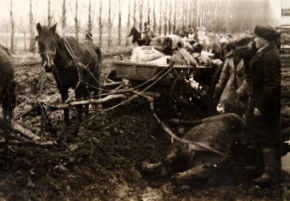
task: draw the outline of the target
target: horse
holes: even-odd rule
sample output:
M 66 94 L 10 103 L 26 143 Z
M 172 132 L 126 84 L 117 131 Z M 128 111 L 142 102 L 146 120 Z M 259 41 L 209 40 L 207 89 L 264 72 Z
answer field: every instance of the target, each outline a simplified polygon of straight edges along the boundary
M 14 107 L 15 109 L 16 101 L 15 88 L 16 84 L 14 80 L 14 63 L 9 51 L 6 47 L 0 45 L 0 100 L 2 108 L 3 122 L 4 137 L 6 142 L 6 149 L 7 147 L 8 138 L 10 134 L 10 132 L 11 123 Z
M 68 89 L 72 87 L 75 91 L 75 99 L 84 99 L 89 97 L 89 95 L 98 95 L 100 84 L 99 80 L 100 74 L 100 65 L 102 56 L 100 48 L 95 45 L 90 41 L 86 41 L 80 44 L 74 37 L 60 37 L 58 33 L 56 33 L 56 24 L 51 27 L 42 26 L 39 22 L 36 27 L 38 32 L 38 39 L 39 53 L 42 59 L 42 65 L 47 73 L 52 73 L 54 77 L 63 102 L 65 102 L 68 98 Z M 69 109 L 64 109 L 64 120 L 67 125 L 70 125 L 69 114 Z M 83 111 L 82 106 L 77 106 L 78 116 L 80 122 L 82 121 Z M 85 107 L 86 114 L 88 114 L 88 104 Z
M 149 34 L 145 34 L 144 40 L 143 38 L 142 40 L 141 34 L 137 29 L 136 27 L 132 27 L 128 36 L 129 37 L 133 36 L 132 41 L 133 44 L 136 43 L 139 45 L 137 46 L 144 46 L 142 45 L 148 46 L 150 43 L 151 39 L 153 36 L 153 34 L 151 30 Z

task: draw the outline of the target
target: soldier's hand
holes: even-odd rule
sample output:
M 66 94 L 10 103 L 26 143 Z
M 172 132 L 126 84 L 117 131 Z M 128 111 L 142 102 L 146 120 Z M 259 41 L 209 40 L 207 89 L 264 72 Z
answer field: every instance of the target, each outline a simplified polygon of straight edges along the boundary
M 257 108 L 254 108 L 254 112 L 253 112 L 255 116 L 262 116 L 262 115 L 261 111 Z

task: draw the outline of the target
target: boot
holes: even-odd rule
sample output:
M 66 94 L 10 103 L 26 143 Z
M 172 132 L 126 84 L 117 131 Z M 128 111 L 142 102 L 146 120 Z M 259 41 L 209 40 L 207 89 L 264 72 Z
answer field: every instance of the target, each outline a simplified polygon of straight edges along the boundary
M 279 177 L 277 165 L 276 161 L 275 148 L 271 147 L 264 147 L 263 149 L 262 147 L 262 152 L 264 160 L 265 170 L 263 175 L 253 180 L 254 183 L 258 184 L 275 183 L 279 181 Z

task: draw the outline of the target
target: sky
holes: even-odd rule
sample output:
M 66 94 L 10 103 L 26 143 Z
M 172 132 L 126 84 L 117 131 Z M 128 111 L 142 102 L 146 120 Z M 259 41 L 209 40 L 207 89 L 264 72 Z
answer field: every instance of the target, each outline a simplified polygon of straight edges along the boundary
M 1 0 L 0 13 L 0 20 L 2 21 L 4 20 L 9 21 L 9 17 L 10 3 L 12 1 L 13 3 L 13 9 L 16 20 L 21 20 L 23 21 L 28 20 L 29 4 L 29 0 L 6 0 Z M 34 14 L 39 22 L 46 20 L 47 6 L 47 0 L 33 0 Z M 290 8 L 290 0 L 264 0 L 269 1 L 272 8 L 275 14 L 274 18 L 281 18 L 281 6 L 284 8 Z M 51 0 L 51 4 L 53 12 L 61 12 L 60 6 L 63 0 Z M 74 5 L 76 0 L 67 0 L 67 3 L 71 5 L 68 12 L 69 18 L 68 16 L 68 21 L 73 21 L 73 15 Z M 87 7 L 89 0 L 79 0 L 79 7 L 85 10 Z M 94 5 L 98 4 L 100 0 L 91 0 L 92 4 Z M 118 0 L 112 0 L 113 4 L 117 5 Z M 83 13 L 79 13 L 80 17 L 83 15 L 88 16 Z M 106 4 L 108 0 L 102 0 Z M 122 0 L 125 1 L 130 1 L 128 0 Z M 146 1 L 148 0 L 144 0 L 144 2 Z M 155 0 L 150 0 L 153 1 Z

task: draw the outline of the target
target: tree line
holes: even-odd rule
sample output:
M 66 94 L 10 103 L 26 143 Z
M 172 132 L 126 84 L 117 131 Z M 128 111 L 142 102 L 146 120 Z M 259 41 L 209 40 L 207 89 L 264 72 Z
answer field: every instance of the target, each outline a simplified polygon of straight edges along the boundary
M 126 46 L 131 44 L 127 35 L 130 29 L 134 26 L 142 30 L 144 22 L 149 22 L 151 29 L 158 35 L 165 35 L 174 33 L 178 30 L 190 27 L 196 28 L 202 26 L 206 27 L 214 32 L 233 33 L 252 30 L 256 23 L 267 23 L 273 20 L 270 7 L 268 1 L 262 0 L 169 0 L 86 0 L 85 8 L 78 0 L 59 0 L 56 6 L 52 6 L 52 0 L 42 0 L 46 5 L 47 10 L 42 19 L 46 25 L 51 26 L 56 22 L 62 31 L 61 35 L 73 34 L 77 40 L 81 40 L 80 35 L 90 32 L 94 35 L 94 42 L 101 47 Z M 20 27 L 26 41 L 28 36 L 30 40 L 27 50 L 33 51 L 35 44 L 35 26 L 38 20 L 33 9 L 37 0 L 29 0 L 29 9 L 26 22 L 22 21 L 22 27 L 15 22 L 13 5 L 14 1 L 10 0 L 10 26 L 9 30 L 10 36 L 10 48 L 11 52 L 15 52 L 15 37 L 16 27 Z M 73 19 L 68 20 L 69 16 L 73 16 Z M 83 10 L 82 15 L 79 14 L 81 9 Z M 59 14 L 55 15 L 57 9 Z

